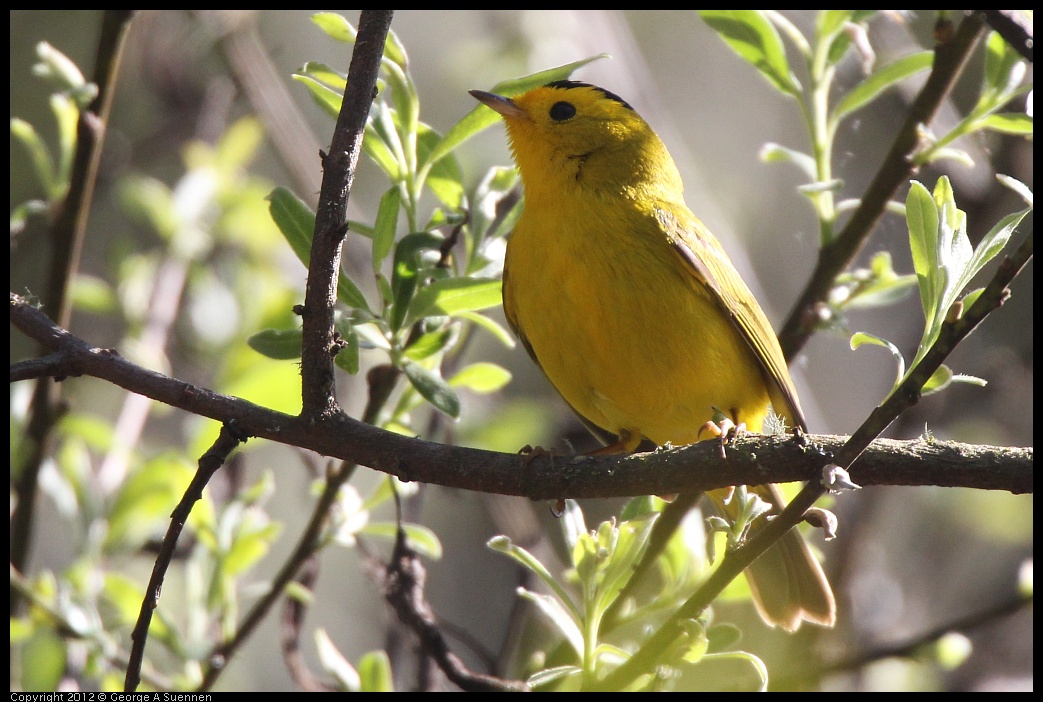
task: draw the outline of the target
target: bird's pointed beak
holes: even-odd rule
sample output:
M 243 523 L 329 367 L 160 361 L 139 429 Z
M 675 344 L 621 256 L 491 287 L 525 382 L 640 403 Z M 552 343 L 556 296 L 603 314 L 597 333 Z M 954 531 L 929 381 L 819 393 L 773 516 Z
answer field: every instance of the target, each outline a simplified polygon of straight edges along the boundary
M 479 90 L 470 90 L 469 93 L 475 98 L 487 106 L 505 117 L 523 118 L 527 116 L 524 110 L 509 98 L 495 94 Z

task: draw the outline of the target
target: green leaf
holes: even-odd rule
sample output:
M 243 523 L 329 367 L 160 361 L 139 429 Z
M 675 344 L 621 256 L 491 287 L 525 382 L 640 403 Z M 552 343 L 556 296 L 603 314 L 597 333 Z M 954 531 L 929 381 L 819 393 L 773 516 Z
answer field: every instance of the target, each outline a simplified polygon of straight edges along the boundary
M 11 235 L 13 236 L 21 232 L 29 218 L 33 216 L 47 213 L 49 210 L 48 204 L 42 200 L 30 200 L 16 206 L 12 211 L 10 218 Z
M 393 30 L 389 30 L 387 37 L 385 41 L 384 54 L 385 59 L 394 63 L 403 70 L 407 69 L 408 65 L 408 60 L 405 48 L 401 41 Z
M 850 45 L 850 39 L 841 33 L 845 26 L 854 14 L 854 10 L 820 10 L 816 16 L 815 27 L 816 42 L 824 46 L 829 46 L 829 61 L 834 64 L 840 61 Z
M 938 262 L 945 275 L 939 277 L 940 284 L 937 306 L 933 311 L 939 322 L 957 298 L 958 294 L 969 281 L 969 264 L 974 253 L 966 228 L 966 214 L 956 206 L 952 185 L 948 178 L 944 176 L 937 181 L 934 193 L 935 202 L 940 214 L 938 238 Z M 934 339 L 933 333 L 929 340 L 932 344 Z
M 310 257 L 315 225 L 315 216 L 307 205 L 289 190 L 281 186 L 275 188 L 268 196 L 271 217 L 295 254 L 305 267 L 310 266 Z M 369 311 L 368 302 L 359 288 L 342 270 L 338 280 L 338 300 L 353 308 Z
M 370 312 L 366 298 L 356 284 L 341 270 L 338 280 L 338 300 L 350 307 L 368 312 Z
M 866 343 L 887 348 L 895 359 L 897 367 L 896 380 L 893 387 L 897 387 L 905 375 L 905 361 L 903 355 L 896 345 L 880 337 L 864 332 L 857 332 L 850 338 L 850 345 L 853 351 Z
M 353 376 L 358 373 L 360 365 L 360 346 L 359 335 L 352 328 L 349 332 L 341 334 L 341 338 L 344 343 L 335 358 L 335 364 L 340 368 Z
M 411 523 L 404 523 L 400 525 L 395 522 L 369 522 L 358 531 L 361 533 L 393 540 L 397 538 L 399 525 L 405 533 L 409 547 L 421 555 L 434 560 L 438 560 L 442 557 L 443 549 L 437 534 L 432 530 L 422 525 Z
M 374 233 L 372 249 L 372 259 L 373 269 L 375 273 L 379 272 L 383 262 L 390 252 L 396 236 L 398 217 L 401 204 L 401 189 L 396 185 L 385 192 L 380 201 L 374 227 Z
M 481 394 L 486 394 L 498 391 L 510 382 L 512 376 L 510 372 L 501 366 L 488 362 L 477 362 L 463 368 L 449 380 L 449 385 L 453 387 L 462 387 Z
M 62 191 L 50 151 L 43 140 L 32 125 L 26 121 L 18 118 L 12 118 L 10 122 L 11 135 L 26 148 L 35 172 L 43 188 L 46 199 L 51 200 L 60 196 Z
M 39 42 L 36 46 L 36 52 L 39 62 L 32 67 L 34 75 L 51 80 L 62 90 L 67 90 L 81 88 L 86 82 L 82 73 L 76 64 L 61 52 L 47 42 Z
M 574 677 L 582 675 L 583 670 L 581 667 L 573 665 L 561 665 L 537 671 L 527 678 L 526 683 L 532 688 L 539 688 L 569 677 Z
M 444 350 L 456 336 L 456 331 L 452 326 L 424 334 L 405 349 L 404 354 L 407 358 L 418 361 L 429 357 Z
M 403 135 L 399 130 L 399 122 L 396 111 L 384 101 L 374 102 L 373 111 L 367 125 L 372 127 L 379 139 L 387 148 L 396 162 L 398 171 L 400 175 L 399 179 L 392 178 L 393 182 L 399 182 L 405 179 L 407 174 L 412 172 L 409 160 L 402 139 Z
M 766 163 L 788 162 L 797 166 L 809 179 L 813 180 L 817 178 L 817 167 L 813 157 L 805 153 L 775 143 L 769 142 L 762 147 L 759 153 L 759 158 Z
M 974 385 L 980 387 L 984 387 L 988 384 L 986 380 L 978 377 L 962 374 L 953 374 L 951 377 L 951 382 Z
M 450 154 L 433 163 L 423 182 L 448 209 L 452 211 L 458 210 L 462 207 L 464 197 L 463 172 L 458 161 L 454 155 Z M 417 142 L 417 152 L 418 160 L 422 162 L 429 161 L 428 157 L 431 152 L 442 140 L 441 135 L 425 124 L 421 123 L 418 127 Z
M 263 355 L 276 360 L 295 360 L 301 358 L 302 346 L 302 333 L 300 329 L 279 330 L 273 329 L 267 329 L 249 336 L 247 342 L 250 347 Z
M 305 203 L 285 187 L 278 186 L 268 195 L 270 215 L 297 257 L 306 267 L 310 265 L 310 255 L 315 226 L 315 215 Z
M 353 43 L 357 35 L 357 31 L 348 21 L 344 16 L 331 12 L 320 12 L 312 15 L 311 20 L 329 36 L 335 40 L 347 43 Z
M 102 592 L 106 605 L 118 612 L 120 625 L 131 626 L 136 619 L 140 611 L 140 606 L 144 593 L 141 585 L 134 578 L 121 572 L 109 571 L 104 574 Z
M 917 279 L 915 275 L 898 276 L 892 272 L 892 275 L 877 278 L 863 285 L 859 286 L 853 295 L 841 305 L 842 309 L 864 309 L 888 306 L 893 304 L 906 297 L 917 284 Z
M 571 618 L 576 622 L 580 622 L 580 613 L 566 591 L 544 564 L 524 548 L 515 544 L 506 536 L 500 536 L 492 537 L 487 543 L 488 547 L 511 558 L 535 575 L 549 588 L 553 591 L 558 599 L 569 608 Z M 572 502 L 570 499 L 565 502 Z
M 264 519 L 257 523 L 252 523 L 249 519 L 246 524 L 241 526 L 222 562 L 222 571 L 226 577 L 233 577 L 243 573 L 254 565 L 266 555 L 281 531 L 281 525 Z
M 315 641 L 320 663 L 325 671 L 335 679 L 343 690 L 354 692 L 359 691 L 361 684 L 360 675 L 339 650 L 329 636 L 325 629 L 320 628 L 315 631 Z
M 652 529 L 660 514 L 654 512 L 645 514 L 640 517 L 622 522 L 617 527 L 611 522 L 604 522 L 599 531 L 599 546 L 598 569 L 601 573 L 597 587 L 597 602 L 598 616 L 606 611 L 616 599 L 629 580 L 648 543 Z M 612 538 L 607 541 L 605 533 L 612 531 Z M 609 555 L 607 559 L 601 555 L 607 551 Z
M 1031 208 L 1033 204 L 1033 193 L 1025 184 L 1018 180 L 1009 176 L 1002 174 L 997 174 L 996 178 L 1002 185 L 1010 189 L 1020 196 Z
M 304 64 L 294 75 L 298 75 L 310 78 L 330 88 L 342 96 L 346 88 L 347 80 L 346 75 L 321 62 L 309 61 Z
M 713 626 L 708 629 L 706 633 L 707 641 L 707 652 L 712 653 L 723 652 L 729 650 L 738 644 L 742 640 L 743 636 L 741 629 L 733 624 L 729 623 L 721 623 Z
M 370 122 L 366 125 L 363 144 L 363 149 L 366 154 L 388 177 L 393 182 L 400 182 L 404 177 L 401 164 L 383 137 Z
M 407 378 L 420 395 L 436 408 L 454 419 L 459 417 L 460 411 L 460 403 L 459 398 L 453 389 L 437 374 L 412 361 L 408 361 L 403 364 L 402 369 Z
M 339 93 L 309 76 L 294 73 L 291 77 L 305 86 L 308 90 L 313 99 L 318 106 L 335 119 L 339 116 L 339 112 L 343 102 L 343 91 Z
M 910 245 L 914 270 L 918 279 L 922 306 L 929 319 L 936 297 L 936 281 L 939 274 L 937 257 L 938 241 L 938 211 L 933 199 L 925 187 L 917 181 L 912 181 L 906 204 L 906 216 L 910 239 Z
M 101 278 L 83 273 L 78 273 L 72 283 L 72 298 L 76 309 L 93 312 L 97 314 L 112 314 L 116 309 L 116 297 L 113 287 L 107 282 Z
M 391 285 L 383 273 L 378 272 L 375 276 L 375 281 L 384 307 L 386 308 L 391 305 L 394 297 L 391 289 Z
M 56 121 L 58 130 L 58 182 L 65 188 L 71 179 L 71 171 L 75 154 L 78 136 L 80 109 L 67 94 L 52 94 L 48 100 Z
M 582 631 L 578 622 L 563 605 L 560 600 L 550 595 L 537 593 L 519 587 L 519 595 L 533 603 L 559 631 L 579 656 L 583 655 L 584 647 Z
M 962 291 L 963 287 L 969 283 L 971 278 L 975 275 L 1004 248 L 1023 218 L 1031 211 L 1031 207 L 1005 216 L 983 237 L 967 265 L 967 271 L 957 292 Z
M 923 386 L 921 393 L 924 396 L 943 390 L 952 382 L 953 374 L 952 370 L 947 366 L 943 364 L 937 369 Z
M 450 315 L 494 307 L 502 303 L 502 282 L 497 279 L 470 277 L 456 277 L 437 280 L 418 291 L 414 298 L 407 320 L 407 325 L 418 319 L 434 315 Z
M 511 332 L 492 319 L 476 312 L 462 311 L 464 312 L 458 312 L 453 316 L 468 320 L 491 334 L 507 348 L 514 348 L 516 344 L 515 338 Z
M 359 661 L 358 668 L 361 681 L 361 692 L 393 692 L 394 688 L 391 664 L 388 656 L 382 649 L 364 654 Z
M 499 121 L 500 116 L 485 105 L 477 104 L 463 118 L 447 131 L 444 137 L 432 147 L 431 151 L 418 167 L 418 172 L 423 172 L 473 136 Z M 518 95 L 538 86 L 551 82 L 568 78 L 576 70 L 596 60 L 609 57 L 605 54 L 599 55 L 518 78 L 508 80 L 497 84 L 490 91 L 506 97 Z
M 566 546 L 570 553 L 575 552 L 578 543 L 588 532 L 582 510 L 579 505 L 575 500 L 567 499 L 560 519 L 563 536 Z
M 427 232 L 414 232 L 404 236 L 395 248 L 391 285 L 393 294 L 393 307 L 389 325 L 393 331 L 398 331 L 401 327 L 414 296 L 418 282 L 418 274 L 422 267 L 421 252 L 427 250 L 437 250 L 446 242 L 443 237 Z
M 1029 136 L 1033 134 L 1033 117 L 1023 113 L 1000 113 L 990 115 L 978 122 L 981 127 L 1002 133 L 1020 136 Z
M 990 32 L 986 45 L 984 80 L 984 89 L 979 105 L 996 102 L 1015 89 L 1024 75 L 1025 65 L 1021 60 L 1019 54 L 996 32 Z
M 863 27 L 853 20 L 856 11 L 848 10 L 822 10 L 818 15 L 816 25 L 816 42 L 824 45 L 828 44 L 827 61 L 828 65 L 836 65 L 842 60 L 854 43 L 852 36 L 855 31 L 864 31 Z M 851 31 L 843 31 L 849 27 Z
M 67 663 L 67 644 L 50 628 L 38 627 L 30 639 L 20 650 L 21 668 L 21 676 L 20 681 L 21 689 L 33 691 L 55 691 L 65 674 Z M 16 663 L 12 659 L 12 675 L 16 675 Z
M 708 654 L 702 658 L 703 661 L 717 660 L 733 660 L 747 664 L 751 667 L 758 680 L 758 691 L 767 692 L 769 677 L 767 668 L 761 659 L 755 655 L 751 653 L 740 651 L 732 652 L 712 654 Z
M 178 501 L 192 478 L 195 468 L 173 454 L 163 454 L 150 460 L 130 475 L 120 488 L 109 516 L 109 528 L 105 540 L 106 550 L 119 549 L 134 549 L 151 537 L 162 533 L 169 521 L 170 510 Z M 201 503 L 197 503 L 194 509 L 201 509 Z
M 782 93 L 793 96 L 799 95 L 801 88 L 788 64 L 784 46 L 774 26 L 759 10 L 720 10 L 716 11 L 702 10 L 698 15 L 741 57 L 752 65 Z
M 385 102 L 377 105 L 378 112 L 384 118 L 389 117 L 393 123 L 398 145 L 397 150 L 401 155 L 403 170 L 407 173 L 416 173 L 417 155 L 416 145 L 419 122 L 419 100 L 413 83 L 401 67 L 391 61 L 383 63 L 393 109 L 387 109 Z
M 933 65 L 933 51 L 922 51 L 899 59 L 875 71 L 844 96 L 836 106 L 831 117 L 831 125 L 834 127 L 851 114 L 874 100 L 885 91 L 906 78 L 928 69 Z

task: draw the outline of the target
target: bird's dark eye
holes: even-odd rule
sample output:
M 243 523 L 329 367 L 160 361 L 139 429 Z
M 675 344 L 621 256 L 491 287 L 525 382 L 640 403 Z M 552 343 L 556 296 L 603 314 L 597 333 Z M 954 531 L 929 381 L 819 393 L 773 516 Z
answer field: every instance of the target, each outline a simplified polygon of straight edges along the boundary
M 575 106 L 568 102 L 563 101 L 559 101 L 550 108 L 549 115 L 552 120 L 559 122 L 565 121 L 571 118 L 576 114 L 576 110 Z

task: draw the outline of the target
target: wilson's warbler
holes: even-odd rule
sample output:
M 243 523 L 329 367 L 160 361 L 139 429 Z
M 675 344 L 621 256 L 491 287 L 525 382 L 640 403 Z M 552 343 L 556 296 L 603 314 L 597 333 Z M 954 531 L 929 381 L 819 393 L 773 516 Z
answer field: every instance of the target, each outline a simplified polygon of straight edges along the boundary
M 604 451 L 631 452 L 644 440 L 681 445 L 708 438 L 703 429 L 719 407 L 735 424 L 759 433 L 770 406 L 790 424 L 805 428 L 805 421 L 779 343 L 765 315 L 718 242 L 685 204 L 681 177 L 663 142 L 627 102 L 605 89 L 579 82 L 558 80 L 511 99 L 478 90 L 470 94 L 502 116 L 524 188 L 524 210 L 508 242 L 503 277 L 503 304 L 507 319 L 534 360 L 571 407 L 598 434 L 612 443 Z M 829 626 L 835 621 L 835 603 L 828 582 L 798 531 L 792 530 L 746 571 L 757 608 L 765 622 L 795 631 L 803 620 Z M 778 511 L 782 505 L 777 488 L 771 485 L 753 488 Z M 718 490 L 714 500 L 721 508 L 724 494 Z

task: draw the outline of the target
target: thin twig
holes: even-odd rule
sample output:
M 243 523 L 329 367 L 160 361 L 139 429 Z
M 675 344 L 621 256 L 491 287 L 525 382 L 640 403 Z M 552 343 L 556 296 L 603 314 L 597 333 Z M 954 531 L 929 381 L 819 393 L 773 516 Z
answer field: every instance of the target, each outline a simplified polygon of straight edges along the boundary
M 304 692 L 329 692 L 334 690 L 319 681 L 311 671 L 300 650 L 300 642 L 307 606 L 305 602 L 293 597 L 288 597 L 283 605 L 281 643 L 284 660 L 292 678 Z M 314 555 L 305 561 L 295 579 L 297 585 L 308 590 L 312 588 L 318 576 L 319 570 L 319 560 Z
M 13 364 L 10 368 L 10 383 L 33 379 L 46 378 L 49 382 L 52 378 L 59 380 L 74 374 L 69 372 L 70 358 L 64 352 L 58 351 L 42 357 Z
M 124 692 L 134 692 L 140 682 L 140 672 L 153 611 L 158 606 L 163 582 L 168 568 L 172 560 L 177 542 L 193 506 L 202 497 L 203 489 L 217 470 L 225 463 L 230 453 L 245 439 L 240 432 L 225 423 L 211 448 L 200 457 L 197 470 L 182 499 L 171 514 L 171 522 L 162 542 L 132 635 L 132 647 L 125 679 Z
M 72 306 L 68 294 L 69 282 L 78 266 L 97 172 L 127 31 L 133 14 L 132 10 L 107 10 L 104 14 L 93 79 L 98 88 L 98 96 L 79 116 L 75 154 L 70 174 L 69 190 L 60 206 L 52 228 L 52 258 L 47 267 L 51 274 L 43 296 L 43 303 L 60 326 L 69 328 Z M 39 471 L 45 457 L 45 444 L 55 422 L 60 415 L 58 385 L 42 378 L 36 386 L 26 432 L 31 448 L 20 465 L 12 472 L 18 476 L 14 489 L 17 497 L 10 518 L 10 563 L 20 570 L 25 570 L 31 544 L 33 518 L 39 481 Z M 11 614 L 15 612 L 18 600 L 12 591 L 10 600 Z
M 385 575 L 385 598 L 395 611 L 399 618 L 418 638 L 424 653 L 432 658 L 450 681 L 466 691 L 486 692 L 527 691 L 529 687 L 520 681 L 505 680 L 469 670 L 451 650 L 441 632 L 435 615 L 424 596 L 426 572 L 417 554 L 407 544 L 404 530 L 399 525 L 394 548 Z

